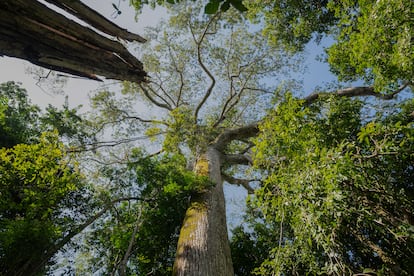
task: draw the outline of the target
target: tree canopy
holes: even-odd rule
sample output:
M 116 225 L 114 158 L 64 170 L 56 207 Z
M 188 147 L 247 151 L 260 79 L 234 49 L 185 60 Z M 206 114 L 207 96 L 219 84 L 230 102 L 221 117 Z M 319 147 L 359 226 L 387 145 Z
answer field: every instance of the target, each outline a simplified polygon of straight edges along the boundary
M 304 45 L 314 38 L 318 40 L 325 36 L 334 40 L 333 44 L 327 48 L 328 60 L 332 70 L 342 80 L 363 80 L 369 85 L 374 85 L 376 92 L 391 93 L 401 85 L 412 84 L 414 68 L 413 61 L 414 49 L 412 39 L 414 24 L 409 18 L 414 17 L 414 11 L 412 1 L 400 0 L 384 1 L 337 1 L 330 0 L 326 1 L 273 1 L 246 1 L 249 17 L 258 20 L 264 17 L 264 32 L 273 44 L 282 45 L 290 51 L 302 50 Z

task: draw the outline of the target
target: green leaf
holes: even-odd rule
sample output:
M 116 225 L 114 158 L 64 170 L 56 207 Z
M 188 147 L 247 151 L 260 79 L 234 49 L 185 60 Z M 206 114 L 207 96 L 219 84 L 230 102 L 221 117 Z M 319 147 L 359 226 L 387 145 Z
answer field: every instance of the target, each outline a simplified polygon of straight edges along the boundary
M 232 0 L 228 1 L 225 1 L 227 2 L 225 3 L 230 2 L 232 6 L 241 12 L 246 12 L 247 10 L 247 9 L 243 4 L 241 0 Z
M 208 14 L 214 14 L 218 11 L 219 5 L 219 1 L 211 1 L 213 2 L 209 2 L 205 7 L 205 13 Z
M 224 12 L 228 10 L 230 7 L 230 3 L 229 1 L 225 1 L 220 7 L 220 10 Z

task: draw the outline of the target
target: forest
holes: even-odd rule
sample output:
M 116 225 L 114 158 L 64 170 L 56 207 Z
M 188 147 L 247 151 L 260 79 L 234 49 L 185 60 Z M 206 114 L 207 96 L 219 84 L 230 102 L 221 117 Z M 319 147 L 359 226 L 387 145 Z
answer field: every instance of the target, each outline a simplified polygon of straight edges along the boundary
M 303 0 L 266 1 L 262 0 L 137 0 L 101 1 L 113 9 L 112 17 L 105 18 L 79 0 L 53 0 L 37 1 L 7 0 L 0 3 L 0 67 L 2 56 L 16 57 L 45 68 L 50 82 L 59 82 L 60 72 L 103 82 L 99 90 L 91 91 L 87 112 L 66 102 L 60 107 L 49 105 L 44 108 L 34 104 L 25 87 L 17 81 L 0 82 L 0 275 L 173 275 L 177 276 L 312 275 L 413 275 L 414 264 L 414 2 L 410 0 Z M 131 8 L 138 19 L 148 9 L 164 9 L 168 16 L 139 35 L 111 23 Z M 335 80 L 327 81 L 321 73 L 316 89 L 310 91 L 302 84 L 309 45 L 321 52 L 317 60 L 328 66 Z M 91 28 L 79 24 L 50 8 L 50 3 L 86 22 Z M 246 199 L 233 205 L 227 198 L 235 193 Z M 116 81 L 117 89 L 106 83 Z

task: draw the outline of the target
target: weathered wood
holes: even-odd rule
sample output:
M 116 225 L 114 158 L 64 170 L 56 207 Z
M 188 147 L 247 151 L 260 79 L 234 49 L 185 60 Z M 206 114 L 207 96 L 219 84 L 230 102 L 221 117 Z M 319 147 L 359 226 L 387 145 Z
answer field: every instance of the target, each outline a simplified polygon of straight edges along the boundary
M 46 1 L 55 5 L 74 15 L 78 18 L 84 21 L 99 30 L 108 34 L 125 40 L 130 41 L 147 42 L 144 38 L 138 35 L 121 28 L 115 24 L 109 21 L 104 17 L 81 2 L 76 0 L 46 0 Z
M 98 80 L 97 74 L 110 79 L 125 80 L 135 82 L 141 82 L 145 80 L 146 74 L 143 69 L 142 63 L 135 57 L 118 41 L 113 40 L 101 35 L 89 28 L 81 25 L 74 21 L 67 18 L 37 1 L 15 0 L 2 0 L 0 4 L 0 54 L 24 59 L 43 67 L 92 79 Z M 141 42 L 146 41 L 142 38 L 118 27 L 81 3 L 77 0 L 64 0 L 60 1 L 50 1 L 60 6 L 65 4 L 66 10 L 70 9 L 72 14 L 77 15 L 98 29 L 102 31 L 126 40 L 135 40 Z

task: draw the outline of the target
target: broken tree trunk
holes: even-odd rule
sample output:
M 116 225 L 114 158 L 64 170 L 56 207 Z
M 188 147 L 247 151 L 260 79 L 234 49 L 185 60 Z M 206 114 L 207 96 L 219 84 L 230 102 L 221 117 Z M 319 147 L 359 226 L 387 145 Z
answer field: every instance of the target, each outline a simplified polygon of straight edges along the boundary
M 37 1 L 15 0 L 2 0 L 0 4 L 0 55 L 4 55 L 24 59 L 34 64 L 50 69 L 92 79 L 99 80 L 98 75 L 111 79 L 124 80 L 135 82 L 141 82 L 145 80 L 146 74 L 143 69 L 142 63 L 135 57 L 119 42 L 102 35 L 87 27 L 81 25 Z M 144 42 L 143 38 L 124 29 L 120 28 L 77 0 L 48 0 L 52 3 L 70 13 L 99 30 L 120 39 L 131 41 Z

